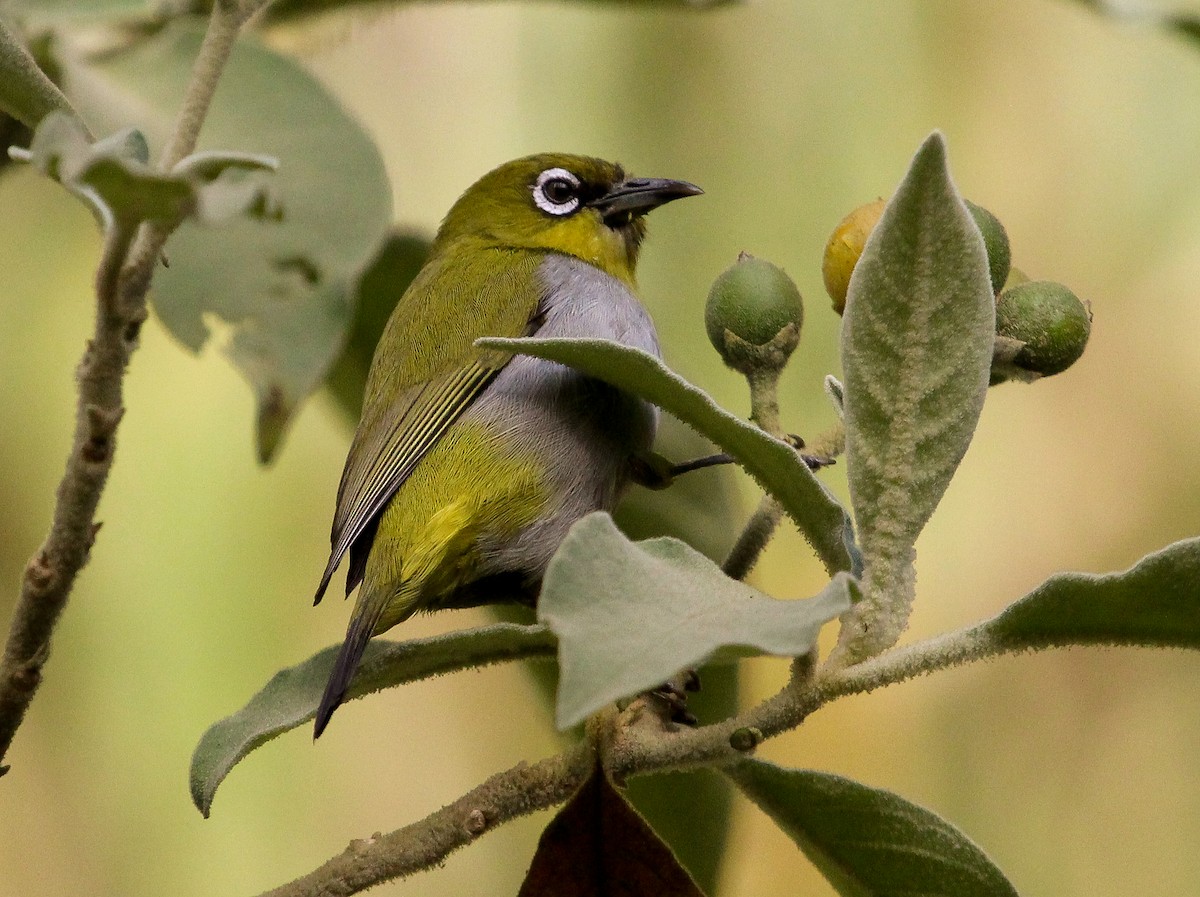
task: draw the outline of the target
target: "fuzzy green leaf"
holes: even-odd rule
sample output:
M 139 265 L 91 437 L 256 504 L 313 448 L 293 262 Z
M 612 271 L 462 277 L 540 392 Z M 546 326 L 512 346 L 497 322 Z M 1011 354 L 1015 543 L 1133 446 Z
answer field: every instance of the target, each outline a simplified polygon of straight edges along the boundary
M 683 421 L 733 456 L 783 507 L 831 573 L 852 570 L 852 561 L 847 542 L 851 527 L 845 511 L 817 479 L 794 449 L 717 406 L 708 395 L 673 372 L 659 359 L 648 353 L 609 341 L 593 339 L 507 339 L 491 338 L 478 341 L 481 346 L 535 356 L 565 364 L 649 401 Z
M 887 791 L 871 788 L 845 778 L 817 772 L 785 769 L 762 761 L 746 760 L 726 771 L 744 793 L 784 830 L 843 897 L 894 897 L 913 894 L 922 897 L 1016 897 L 1016 890 L 976 844 L 942 818 Z
M 826 589 L 810 600 L 777 600 L 725 575 L 716 564 L 677 539 L 660 538 L 634 543 L 622 535 L 608 515 L 598 511 L 575 524 L 548 566 L 538 604 L 538 618 L 558 636 L 560 677 L 556 715 L 557 726 L 565 730 L 613 701 L 658 686 L 684 668 L 695 667 L 724 649 L 731 656 L 748 652 L 790 656 L 804 655 L 814 647 L 820 627 L 849 608 L 852 577 L 839 573 Z
M 92 209 L 105 229 L 116 220 L 129 230 L 144 222 L 155 222 L 171 229 L 190 216 L 212 223 L 259 210 L 266 185 L 246 172 L 260 173 L 269 166 L 257 159 L 252 163 L 238 155 L 223 165 L 214 159 L 205 159 L 195 166 L 177 166 L 170 174 L 162 174 L 146 165 L 149 150 L 144 136 L 135 129 L 125 129 L 92 144 L 81 123 L 69 114 L 56 110 L 45 117 L 34 133 L 29 151 L 10 151 L 14 158 L 27 161 L 66 187 Z
M 279 672 L 240 710 L 210 727 L 202 737 L 191 759 L 190 788 L 195 805 L 207 818 L 216 789 L 236 763 L 262 744 L 313 719 L 340 645 L 323 650 L 302 663 Z M 347 701 L 386 688 L 453 671 L 527 657 L 553 656 L 556 640 L 543 626 L 496 625 L 408 642 L 371 640 L 348 691 Z
M 867 242 L 850 282 L 842 334 L 847 474 L 866 574 L 866 601 L 880 604 L 863 610 L 873 618 L 858 633 L 852 626 L 843 640 L 855 660 L 892 645 L 904 627 L 912 598 L 914 543 L 939 502 L 970 443 L 986 395 L 994 340 L 995 310 L 984 240 L 951 180 L 942 136 L 936 132 L 923 144 Z
M 1007 650 L 1087 644 L 1132 645 L 1200 648 L 1200 537 L 1176 543 L 1146 557 L 1126 571 L 1102 575 L 1066 572 L 1055 576 L 976 630 Z
M 271 458 L 297 406 L 321 383 L 343 344 L 353 311 L 353 286 L 389 228 L 391 191 L 381 159 L 371 140 L 323 87 L 298 64 L 244 35 L 235 46 L 201 136 L 200 154 L 227 146 L 280 159 L 280 169 L 271 182 L 284 202 L 281 216 L 256 172 L 226 171 L 208 185 L 217 191 L 198 207 L 207 218 L 243 201 L 260 217 L 282 219 L 272 224 L 242 218 L 216 229 L 185 221 L 166 247 L 171 266 L 157 271 L 153 298 L 159 319 L 186 346 L 197 352 L 213 337 L 212 325 L 225 326 L 219 334 L 226 353 L 252 386 L 258 402 L 258 450 L 263 461 Z M 93 62 L 62 59 L 65 89 L 92 121 L 112 130 L 134 123 L 145 131 L 152 145 L 161 146 L 172 125 L 204 31 L 195 22 L 180 21 Z M 203 155 L 188 162 L 208 175 Z
M 42 70 L 22 43 L 0 18 L 0 112 L 4 112 L 32 129 L 49 113 L 56 110 L 75 116 L 74 110 L 66 97 Z
M 994 336 L 994 307 L 983 240 L 949 176 L 943 139 L 937 133 L 926 141 L 867 243 L 850 283 L 842 335 L 848 478 L 863 552 L 868 566 L 878 554 L 898 554 L 909 550 L 940 500 L 970 442 L 986 393 Z

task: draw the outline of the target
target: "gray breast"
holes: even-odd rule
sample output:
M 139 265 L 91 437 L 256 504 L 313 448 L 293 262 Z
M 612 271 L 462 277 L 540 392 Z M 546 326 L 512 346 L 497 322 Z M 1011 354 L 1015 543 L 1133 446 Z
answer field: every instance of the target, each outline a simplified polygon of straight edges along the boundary
M 560 364 L 518 355 L 509 362 L 463 417 L 483 421 L 506 443 L 521 452 L 533 451 L 545 461 L 557 497 L 545 516 L 514 540 L 482 546 L 488 572 L 521 571 L 530 579 L 540 579 L 546 564 L 572 524 L 590 511 L 612 509 L 628 481 L 630 457 L 650 450 L 659 414 L 653 406 Z M 617 279 L 577 259 L 549 253 L 537 271 L 544 290 L 539 312 L 543 322 L 535 334 L 539 337 L 585 337 L 609 339 L 659 355 L 660 349 L 652 320 L 630 289 Z

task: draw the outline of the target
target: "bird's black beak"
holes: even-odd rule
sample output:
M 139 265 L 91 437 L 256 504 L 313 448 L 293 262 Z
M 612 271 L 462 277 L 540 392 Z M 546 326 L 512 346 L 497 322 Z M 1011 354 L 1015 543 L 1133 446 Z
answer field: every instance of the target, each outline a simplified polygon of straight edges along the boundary
M 619 224 L 641 216 L 662 205 L 677 199 L 702 194 L 704 190 L 686 181 L 650 178 L 629 178 L 617 184 L 604 195 L 588 203 L 589 207 L 596 208 L 607 224 Z

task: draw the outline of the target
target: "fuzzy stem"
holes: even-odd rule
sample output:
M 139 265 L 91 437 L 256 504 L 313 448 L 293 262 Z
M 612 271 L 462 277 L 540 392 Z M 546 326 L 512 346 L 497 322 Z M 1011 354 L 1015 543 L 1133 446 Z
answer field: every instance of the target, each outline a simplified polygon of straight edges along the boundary
M 167 173 L 180 161 L 195 150 L 202 125 L 208 113 L 221 75 L 228 61 L 246 14 L 223 1 L 214 5 L 176 120 L 175 128 L 159 160 L 158 169 Z M 154 270 L 171 230 L 156 224 L 147 224 L 142 227 L 129 259 L 121 274 L 121 301 L 135 305 L 144 304 Z
M 786 435 L 781 427 L 778 397 L 778 384 L 782 368 L 757 368 L 746 375 L 751 394 L 751 418 L 762 430 L 783 440 Z
M 783 515 L 783 507 L 772 497 L 768 495 L 762 498 L 758 507 L 747 523 L 722 565 L 723 572 L 732 579 L 742 580 L 748 575 L 772 537 Z
M 42 670 L 48 658 L 52 632 L 62 614 L 79 571 L 85 565 L 100 525 L 93 519 L 112 464 L 117 429 L 123 416 L 123 379 L 147 314 L 146 297 L 154 268 L 170 231 L 146 224 L 137 231 L 118 219 L 108 229 L 96 278 L 96 307 L 94 331 L 78 369 L 78 395 L 74 435 L 64 475 L 60 482 L 50 532 L 26 568 L 0 665 L 0 761 L 4 758 L 42 679 Z M 218 80 L 237 36 L 242 13 L 217 3 L 214 8 L 171 140 L 160 162 L 160 170 L 167 171 L 194 148 Z
M 207 115 L 221 77 L 239 33 L 242 15 L 239 11 L 227 9 L 225 4 L 219 2 L 214 5 L 207 28 L 191 72 L 172 135 L 165 147 L 159 161 L 160 171 L 169 171 L 180 161 L 195 149 L 202 125 Z
M 75 431 L 65 473 L 57 491 L 57 502 L 48 536 L 26 567 L 0 665 L 0 759 L 4 758 L 42 679 L 42 669 L 48 657 L 51 633 L 62 613 L 77 575 L 87 561 L 98 527 L 93 518 L 112 463 L 116 431 L 123 414 L 122 385 L 124 371 L 136 343 L 138 329 L 146 312 L 123 314 L 117 299 L 118 272 L 133 240 L 133 231 L 117 221 L 107 234 L 96 278 L 97 301 L 94 331 L 79 366 Z
M 772 497 L 766 494 L 742 531 L 722 566 L 723 571 L 732 578 L 742 580 L 748 575 L 769 543 L 783 515 L 783 507 Z M 778 397 L 778 384 L 781 368 L 756 368 L 745 375 L 751 392 L 751 419 L 764 431 L 781 439 L 786 439 L 780 420 Z

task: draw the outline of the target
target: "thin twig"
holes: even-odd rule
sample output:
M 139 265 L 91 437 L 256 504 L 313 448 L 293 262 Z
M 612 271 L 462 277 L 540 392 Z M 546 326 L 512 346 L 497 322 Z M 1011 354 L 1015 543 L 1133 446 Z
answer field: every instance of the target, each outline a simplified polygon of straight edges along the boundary
M 181 160 L 195 150 L 203 122 L 207 116 L 221 75 L 236 42 L 245 14 L 238 9 L 227 9 L 228 4 L 219 2 L 214 4 L 207 28 L 190 77 L 172 135 L 159 160 L 158 169 L 167 173 Z M 121 272 L 120 291 L 121 301 L 133 305 L 144 304 L 152 276 L 170 232 L 162 225 L 148 224 L 143 226 L 126 265 Z
M 721 569 L 732 578 L 742 580 L 749 574 L 772 538 L 783 516 L 783 507 L 771 495 L 765 495 L 729 553 Z M 751 395 L 751 419 L 764 431 L 780 439 L 787 439 L 780 421 L 778 398 L 778 385 L 781 368 L 761 368 L 746 375 Z
M 117 429 L 123 415 L 123 378 L 147 315 L 146 298 L 152 274 L 169 232 L 161 227 L 143 226 L 137 236 L 123 222 L 115 221 L 107 232 L 96 279 L 96 307 L 94 331 L 78 369 L 78 396 L 74 436 L 64 475 L 59 486 L 50 532 L 26 568 L 0 666 L 0 761 L 5 757 L 37 689 L 49 654 L 51 634 L 65 607 L 77 575 L 87 561 L 99 526 L 93 519 L 112 464 Z M 159 165 L 165 171 L 194 149 L 200 128 L 239 28 L 240 12 L 225 11 L 219 2 L 215 6 L 172 139 Z
M 741 580 L 748 575 L 772 537 L 784 513 L 781 504 L 770 495 L 764 495 L 758 507 L 747 523 L 722 565 L 723 572 L 731 578 Z

